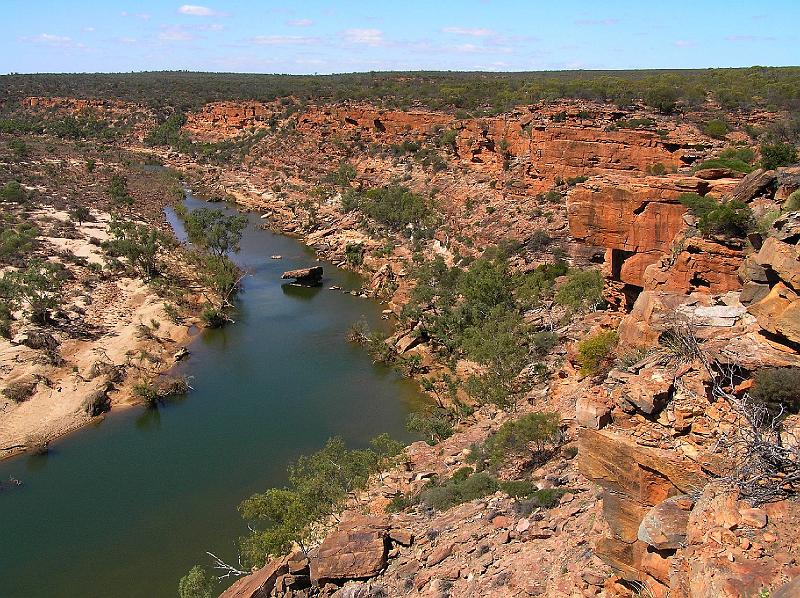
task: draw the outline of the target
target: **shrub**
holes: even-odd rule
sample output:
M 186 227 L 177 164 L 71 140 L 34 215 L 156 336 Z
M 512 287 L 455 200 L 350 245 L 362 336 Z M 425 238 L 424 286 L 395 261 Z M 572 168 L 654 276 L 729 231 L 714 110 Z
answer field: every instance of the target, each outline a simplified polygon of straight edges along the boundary
M 790 413 L 800 413 L 800 368 L 796 367 L 788 368 L 765 368 L 758 371 L 755 376 L 754 385 L 751 394 L 754 398 L 768 405 L 775 410 L 782 409 Z
M 711 137 L 718 139 L 722 139 L 725 137 L 729 130 L 727 123 L 723 120 L 719 119 L 713 119 L 704 124 L 702 128 L 703 133 Z
M 527 497 L 533 494 L 538 490 L 536 486 L 533 482 L 526 480 L 513 480 L 511 481 L 500 481 L 499 486 L 501 490 L 513 498 Z
M 348 243 L 345 248 L 345 259 L 348 264 L 352 266 L 358 266 L 362 264 L 364 251 L 363 244 L 359 243 Z
M 672 114 L 676 109 L 676 104 L 679 97 L 678 91 L 674 88 L 663 84 L 656 85 L 647 90 L 644 95 L 644 100 L 647 105 L 656 109 L 665 114 Z
M 716 234 L 737 237 L 744 237 L 756 226 L 752 211 L 747 205 L 742 202 L 735 200 L 720 204 L 713 198 L 709 196 L 701 196 L 695 193 L 689 193 L 679 196 L 680 202 L 689 209 L 692 214 L 698 217 L 698 229 L 706 236 Z
M 740 161 L 751 165 L 755 159 L 755 153 L 752 148 L 740 146 L 738 147 L 731 147 L 727 148 L 720 153 L 719 157 L 723 159 L 739 160 Z
M 561 497 L 571 490 L 560 488 L 549 488 L 535 491 L 516 504 L 515 509 L 521 514 L 526 516 L 536 509 L 543 508 L 548 509 L 553 508 L 559 505 Z
M 430 445 L 434 445 L 443 440 L 452 436 L 453 432 L 452 418 L 447 410 L 443 409 L 428 409 L 430 410 L 410 413 L 406 421 L 406 429 L 412 433 L 419 433 L 426 437 L 426 442 Z
M 800 211 L 800 188 L 789 195 L 783 206 L 783 210 L 789 212 L 796 211 Z
M 555 279 L 568 273 L 569 269 L 567 263 L 563 261 L 559 261 L 553 264 L 540 264 L 535 270 L 516 277 L 516 296 L 525 308 L 533 307 L 537 306 L 540 302 L 552 296 Z
M 189 254 L 197 267 L 200 281 L 203 286 L 212 290 L 220 297 L 222 305 L 229 304 L 231 296 L 237 292 L 241 274 L 240 268 L 227 256 L 197 251 Z
M 527 241 L 528 248 L 533 251 L 541 251 L 547 248 L 553 240 L 546 231 L 540 230 L 536 230 Z
M 693 168 L 694 171 L 706 169 L 729 169 L 737 172 L 748 173 L 753 169 L 751 165 L 737 159 L 714 158 L 704 161 Z
M 568 275 L 568 280 L 556 291 L 555 301 L 562 306 L 578 311 L 593 309 L 601 303 L 604 284 L 601 274 L 595 270 L 573 270 Z
M 403 229 L 410 225 L 417 227 L 427 226 L 431 218 L 431 211 L 424 197 L 413 193 L 407 187 L 395 186 L 390 186 L 379 188 L 374 188 L 360 194 L 354 191 L 346 193 L 343 197 L 342 204 L 345 211 L 357 209 L 369 217 L 390 227 L 398 230 Z
M 36 381 L 17 381 L 8 384 L 2 391 L 3 396 L 7 398 L 11 402 L 19 404 L 29 399 L 34 393 L 36 386 Z
M 797 150 L 793 144 L 779 142 L 778 143 L 764 144 L 760 145 L 761 161 L 762 167 L 768 170 L 774 169 L 778 167 L 790 165 L 796 162 L 798 158 Z
M 34 239 L 38 236 L 39 230 L 34 226 L 26 222 L 16 223 L 13 219 L 7 223 L 0 221 L 0 262 L 12 262 L 20 258 L 33 247 Z
M 220 328 L 226 325 L 230 320 L 222 310 L 213 306 L 209 306 L 204 308 L 200 315 L 202 322 L 206 328 Z
M 29 149 L 27 145 L 23 140 L 17 139 L 13 139 L 8 143 L 8 147 L 12 153 L 15 158 L 23 158 L 29 155 Z
M 629 129 L 635 129 L 640 127 L 647 128 L 653 127 L 655 125 L 655 121 L 650 118 L 645 117 L 643 118 L 621 119 L 615 122 L 616 126 L 620 128 Z
M 418 502 L 413 496 L 406 494 L 398 494 L 393 497 L 383 510 L 388 513 L 395 513 L 404 511 Z
M 679 196 L 680 203 L 686 207 L 692 215 L 700 218 L 706 215 L 717 206 L 716 200 L 710 196 L 702 196 L 696 193 L 686 193 Z
M 12 180 L 4 184 L 2 188 L 0 188 L 0 202 L 24 203 L 26 199 L 26 195 L 25 191 L 17 181 Z
M 531 345 L 538 354 L 542 355 L 547 354 L 554 348 L 558 341 L 558 337 L 556 333 L 549 331 L 541 331 L 531 335 Z
M 733 200 L 718 205 L 699 220 L 698 227 L 705 236 L 716 234 L 734 237 L 744 237 L 755 228 L 755 222 L 752 211 L 744 202 Z
M 72 210 L 70 212 L 70 216 L 74 221 L 78 222 L 79 226 L 88 221 L 91 217 L 90 211 L 87 207 L 83 206 L 77 206 Z
M 652 175 L 659 176 L 666 174 L 667 170 L 666 166 L 663 163 L 659 162 L 654 164 L 647 168 L 647 172 Z
M 540 453 L 544 453 L 548 446 L 556 444 L 560 434 L 559 430 L 560 418 L 559 414 L 555 412 L 534 412 L 504 423 L 495 434 L 487 439 L 482 448 L 483 454 L 492 467 L 497 467 L 506 462 L 509 458 L 529 454 L 531 444 L 535 445 L 536 450 Z
M 12 313 L 10 308 L 5 300 L 0 299 L 0 337 L 6 338 L 10 338 L 11 332 Z
M 333 180 L 335 184 L 343 188 L 349 188 L 350 184 L 356 177 L 357 173 L 355 167 L 346 162 L 342 162 L 333 176 Z
M 181 127 L 186 123 L 186 117 L 181 113 L 176 113 L 167 118 L 150 132 L 145 139 L 145 143 L 152 146 L 159 145 L 170 145 L 172 146 L 185 145 L 185 141 L 181 132 Z
M 594 335 L 583 340 L 578 343 L 578 359 L 581 373 L 586 375 L 593 374 L 597 374 L 608 361 L 612 351 L 615 347 L 618 341 L 618 333 L 612 330 L 599 332 Z
M 460 475 L 455 475 L 450 479 L 440 484 L 434 483 L 427 486 L 420 494 L 420 500 L 429 507 L 439 511 L 443 511 L 462 503 L 482 498 L 498 490 L 498 482 L 486 472 L 480 472 L 472 474 L 459 470 Z

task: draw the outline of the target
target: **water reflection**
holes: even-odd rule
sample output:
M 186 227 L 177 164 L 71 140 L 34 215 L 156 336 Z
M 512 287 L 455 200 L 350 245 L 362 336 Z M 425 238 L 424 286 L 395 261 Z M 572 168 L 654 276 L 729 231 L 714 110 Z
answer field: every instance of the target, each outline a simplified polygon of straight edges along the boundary
M 322 286 L 310 286 L 291 283 L 286 283 L 281 285 L 281 288 L 284 295 L 301 300 L 308 301 L 312 299 L 322 290 Z

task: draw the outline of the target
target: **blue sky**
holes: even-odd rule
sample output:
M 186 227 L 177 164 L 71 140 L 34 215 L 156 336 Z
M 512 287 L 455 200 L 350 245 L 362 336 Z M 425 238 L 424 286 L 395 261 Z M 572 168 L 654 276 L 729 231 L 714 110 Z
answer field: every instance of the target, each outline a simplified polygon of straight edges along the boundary
M 5 32 L 0 43 L 0 72 L 113 72 L 143 70 L 192 70 L 303 74 L 379 70 L 510 70 L 638 68 L 681 68 L 800 64 L 800 0 L 672 0 L 668 2 L 548 0 L 401 0 L 385 1 L 327 0 L 191 0 L 191 5 L 169 0 L 2 0 Z

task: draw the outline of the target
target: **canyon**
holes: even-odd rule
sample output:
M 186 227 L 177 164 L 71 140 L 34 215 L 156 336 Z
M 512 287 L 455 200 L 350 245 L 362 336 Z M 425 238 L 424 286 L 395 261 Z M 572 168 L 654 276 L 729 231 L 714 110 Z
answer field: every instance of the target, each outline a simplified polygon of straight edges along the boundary
M 718 139 L 702 133 L 703 110 L 667 116 L 640 105 L 629 108 L 582 100 L 559 100 L 520 107 L 499 116 L 469 119 L 423 109 L 391 110 L 360 103 L 309 103 L 288 111 L 284 102 L 215 102 L 187 114 L 181 132 L 195 144 L 241 144 L 242 160 L 218 164 L 177 149 L 141 143 L 157 119 L 140 105 L 64 98 L 24 98 L 20 109 L 46 115 L 88 113 L 112 120 L 128 114 L 140 115 L 121 145 L 132 153 L 156 157 L 208 197 L 229 199 L 260 214 L 265 228 L 298 238 L 322 258 L 357 271 L 366 278 L 362 293 L 383 300 L 399 324 L 387 341 L 402 357 L 416 356 L 427 372 L 416 376 L 434 381 L 444 372 L 456 377 L 477 367 L 466 359 L 442 364 L 432 343 L 416 334 L 420 322 L 400 318 L 416 284 L 409 272 L 414 252 L 461 267 L 501 241 L 513 246 L 512 271 L 526 273 L 565 257 L 573 268 L 602 272 L 605 307 L 562 319 L 557 305 L 547 304 L 523 315 L 533 324 L 552 320 L 560 342 L 548 360 L 549 374 L 512 409 L 476 404 L 472 414 L 456 424 L 453 436 L 432 445 L 419 441 L 408 446 L 396 466 L 351 495 L 343 514 L 322 522 L 313 547 L 268 559 L 266 566 L 238 580 L 222 594 L 225 598 L 280 596 L 624 596 L 685 597 L 794 596 L 800 582 L 800 479 L 773 475 L 762 482 L 778 489 L 767 501 L 752 500 L 736 485 L 737 431 L 749 426 L 745 409 L 755 374 L 763 368 L 800 368 L 800 212 L 780 209 L 800 185 L 800 165 L 743 171 L 696 167 L 727 148 L 756 145 L 747 128 L 777 121 L 780 113 L 726 113 L 732 132 Z M 447 479 L 469 464 L 470 453 L 509 420 L 538 411 L 558 411 L 562 441 L 552 457 L 536 466 L 530 477 L 539 490 L 563 489 L 551 508 L 520 509 L 519 501 L 501 490 L 444 511 L 409 509 L 389 514 L 385 509 L 395 497 L 420 493 L 433 478 Z M 354 169 L 345 187 L 356 190 L 399 184 L 432 200 L 438 220 L 430 239 L 411 239 L 343 209 L 343 191 L 330 183 L 344 164 Z M 767 224 L 740 239 L 698 232 L 699 219 L 681 198 L 689 193 L 746 204 L 758 220 L 777 212 Z M 580 341 L 610 330 L 618 334 L 617 358 L 598 374 L 581 371 Z M 779 440 L 796 447 L 800 420 L 792 413 L 783 420 Z M 535 240 L 542 230 L 550 237 L 544 246 Z M 355 245 L 363 259 L 347 260 Z

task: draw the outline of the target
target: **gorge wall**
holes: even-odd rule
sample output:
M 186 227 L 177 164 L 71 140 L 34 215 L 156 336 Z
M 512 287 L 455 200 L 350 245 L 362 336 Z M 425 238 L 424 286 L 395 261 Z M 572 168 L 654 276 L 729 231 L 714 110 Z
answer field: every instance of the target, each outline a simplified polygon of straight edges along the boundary
M 678 199 L 684 192 L 742 201 L 758 216 L 780 210 L 789 194 L 800 187 L 798 166 L 742 174 L 725 168 L 696 169 L 692 166 L 737 143 L 754 144 L 741 129 L 719 140 L 703 134 L 690 116 L 663 116 L 641 107 L 622 110 L 608 105 L 574 100 L 520 107 L 499 117 L 465 118 L 423 110 L 395 111 L 357 104 L 300 105 L 292 102 L 218 102 L 189 114 L 182 132 L 200 143 L 250 143 L 240 163 L 220 165 L 166 149 L 151 150 L 210 192 L 264 212 L 266 226 L 301 237 L 321 255 L 345 263 L 348 246 L 364 248 L 361 271 L 371 278 L 365 290 L 386 297 L 395 313 L 408 301 L 411 243 L 399 237 L 389 252 L 355 216 L 341 211 L 341 195 L 319 191 L 343 163 L 354 167 L 353 189 L 400 184 L 434 199 L 441 223 L 422 251 L 456 265 L 501 241 L 512 241 L 520 251 L 512 266 L 527 272 L 565 252 L 574 266 L 602 269 L 610 309 L 553 326 L 564 341 L 551 380 L 529 396 L 520 410 L 559 409 L 564 433 L 578 457 L 559 457 L 536 473 L 541 488 L 569 488 L 554 510 L 525 515 L 502 493 L 427 518 L 420 513 L 384 514 L 391 497 L 420 489 L 434 473 L 446 478 L 465 465 L 471 446 L 499 428 L 509 414 L 481 409 L 448 440 L 433 448 L 418 442 L 407 449 L 405 461 L 351 501 L 353 512 L 334 525 L 310 554 L 288 554 L 236 583 L 224 596 L 304 595 L 313 579 L 316 593 L 346 597 L 383 595 L 625 596 L 639 593 L 658 597 L 755 596 L 765 587 L 792 596 L 800 573 L 800 512 L 796 501 L 780 499 L 755 508 L 717 480 L 732 474 L 719 445 L 745 423 L 731 403 L 746 394 L 758 369 L 800 367 L 800 222 L 797 212 L 781 213 L 770 226 L 738 241 L 699 233 L 697 219 Z M 598 377 L 581 373 L 575 358 L 577 343 L 593 333 L 614 330 L 619 334 L 619 348 L 636 357 L 623 366 L 620 358 Z M 402 353 L 421 355 L 423 364 L 435 367 L 430 349 L 408 329 L 391 338 Z M 27 109 L 116 110 L 117 106 L 28 98 Z M 691 352 L 676 361 L 665 341 L 688 329 Z M 736 372 L 736 383 L 721 387 L 709 360 Z M 776 115 L 728 115 L 730 122 L 767 122 Z M 532 241 L 544 230 L 553 242 L 543 249 Z M 786 422 L 790 434 L 798 433 L 796 416 Z

